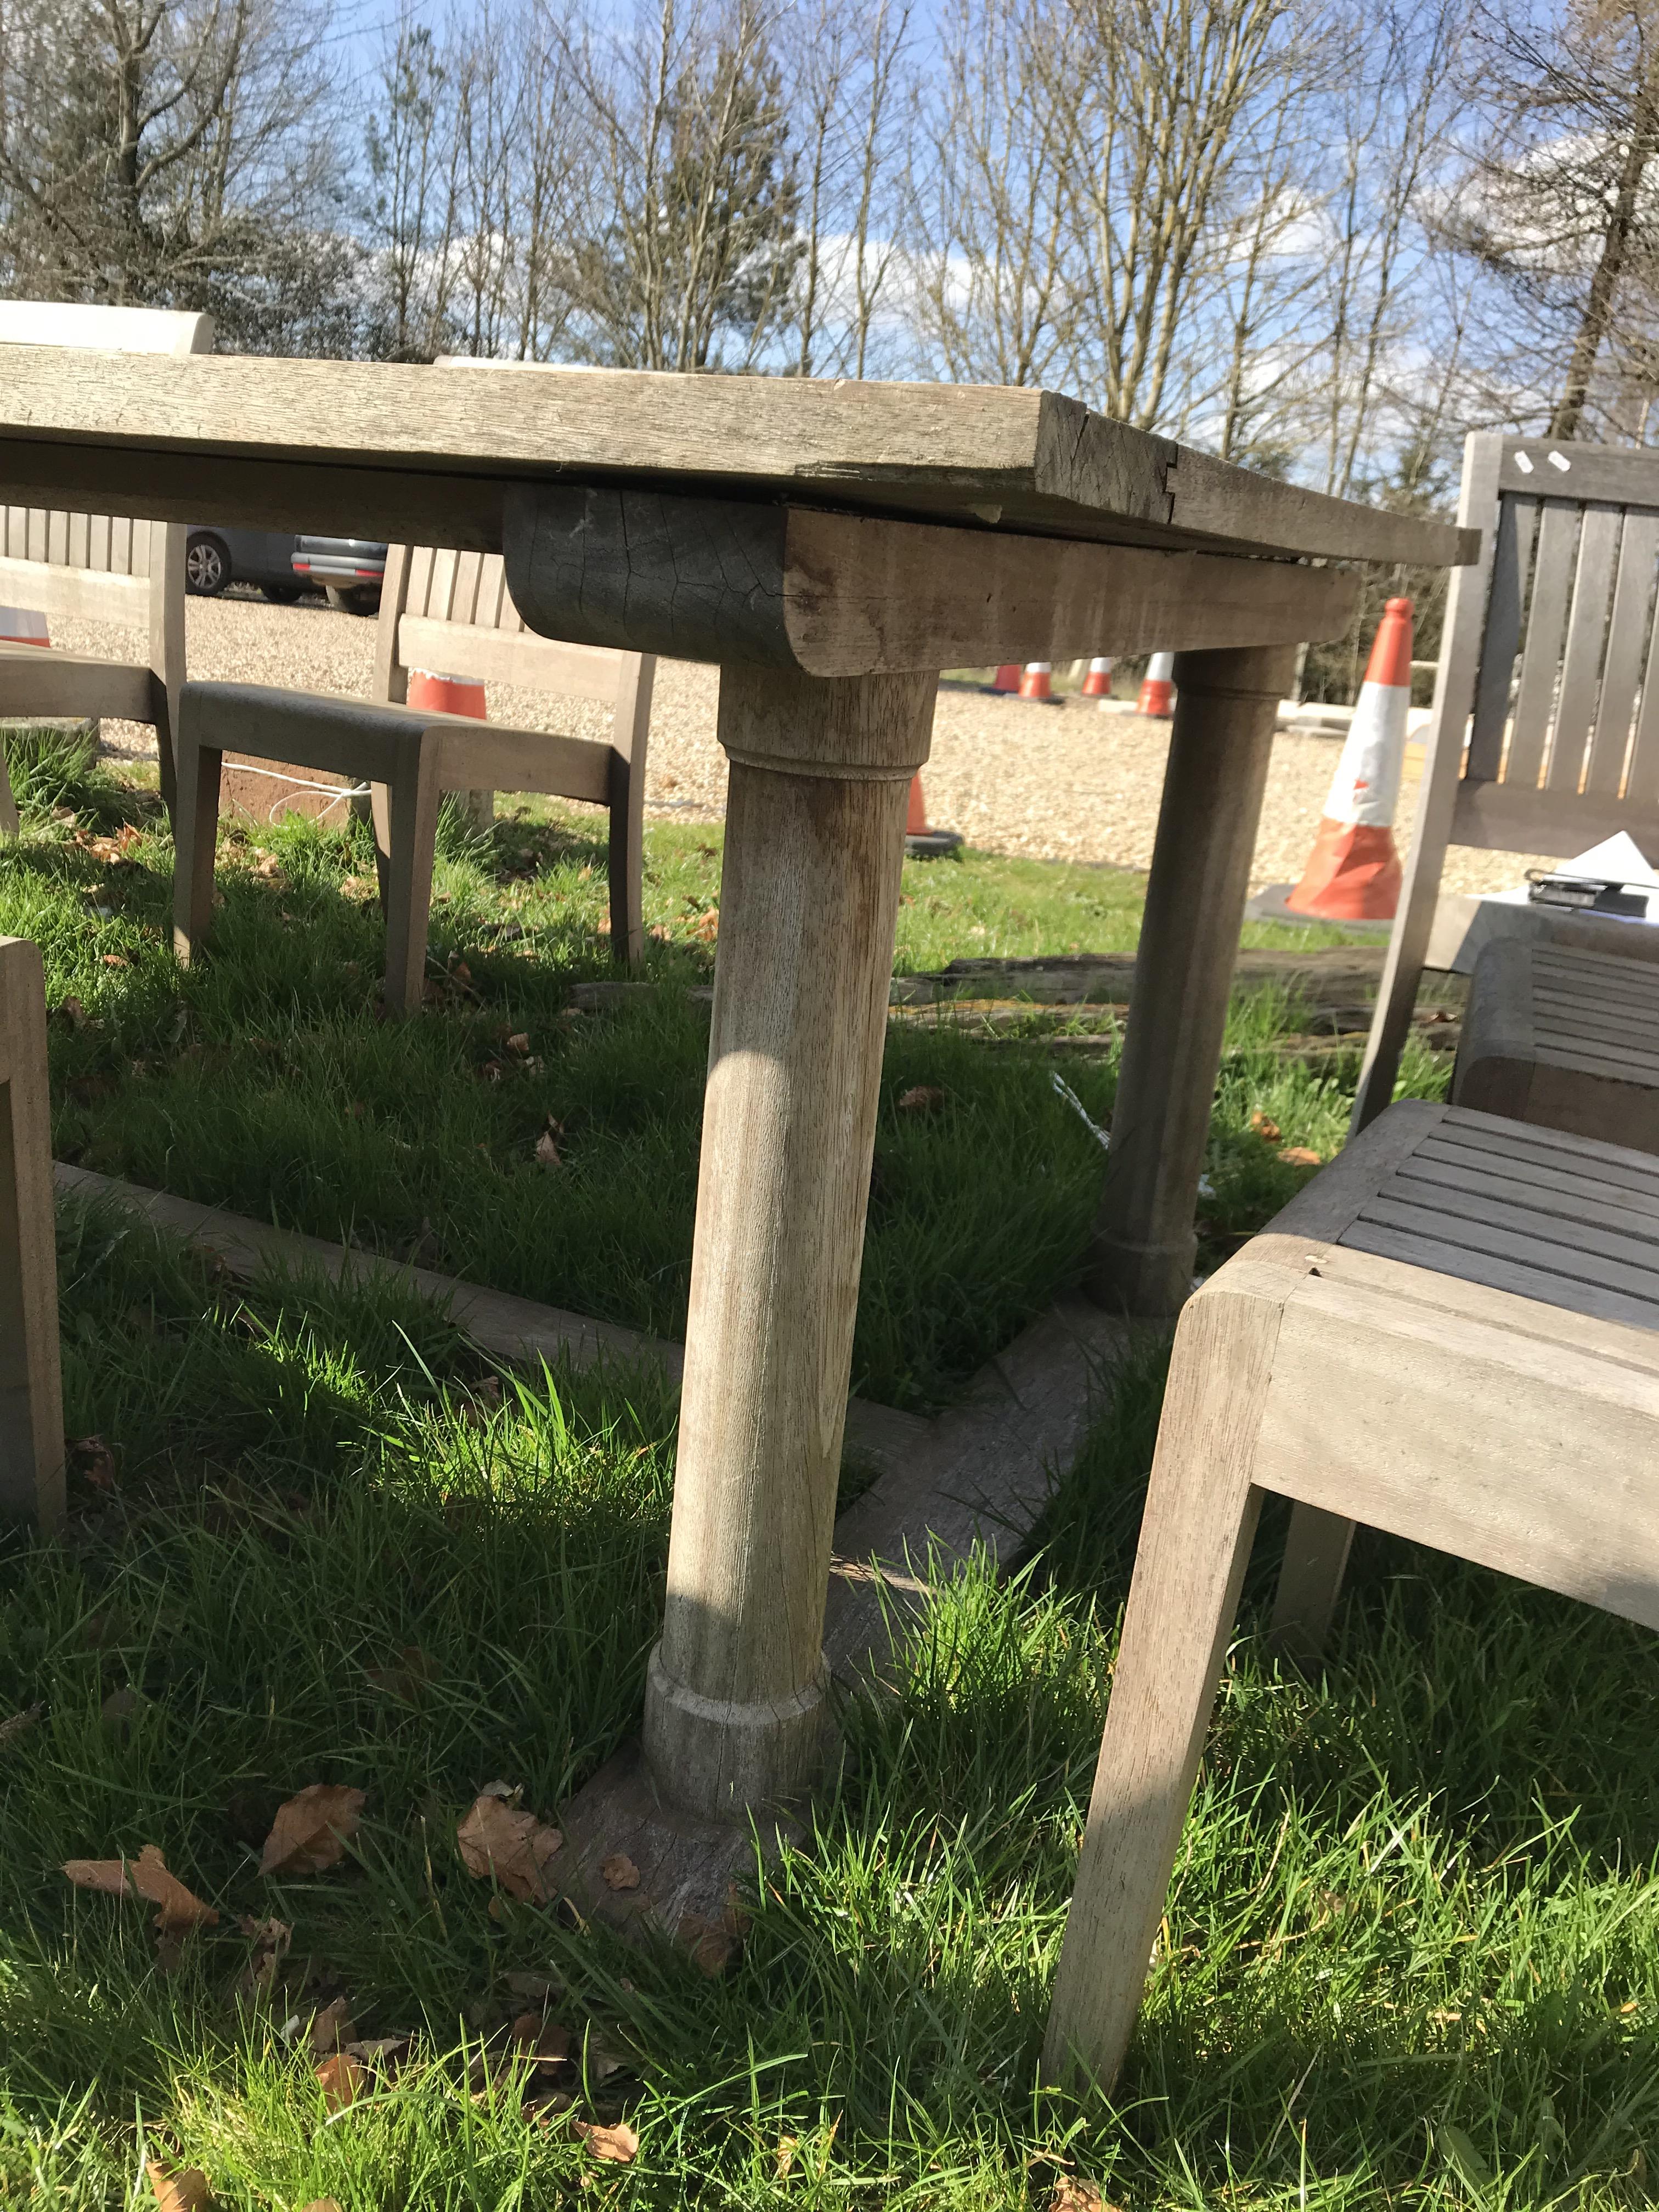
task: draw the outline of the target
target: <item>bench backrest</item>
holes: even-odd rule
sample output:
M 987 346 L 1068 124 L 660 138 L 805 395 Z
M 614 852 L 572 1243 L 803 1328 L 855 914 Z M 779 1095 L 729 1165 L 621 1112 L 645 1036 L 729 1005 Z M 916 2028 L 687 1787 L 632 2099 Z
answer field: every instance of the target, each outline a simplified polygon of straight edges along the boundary
M 1389 1103 L 1423 968 L 1468 969 L 1492 933 L 1541 933 L 1659 959 L 1659 933 L 1588 915 L 1573 921 L 1544 907 L 1494 908 L 1471 894 L 1442 893 L 1441 879 L 1449 844 L 1567 858 L 1624 830 L 1649 859 L 1659 861 L 1659 456 L 1638 450 L 1476 433 L 1467 440 L 1458 520 L 1483 532 L 1480 562 L 1451 572 L 1425 769 L 1404 879 L 1354 1110 L 1354 1127 L 1363 1127 Z
M 380 611 L 381 696 L 401 699 L 411 668 L 611 702 L 617 698 L 626 665 L 636 665 L 641 656 L 550 640 L 527 629 L 507 589 L 502 556 L 419 546 L 390 548 Z
M 1491 488 L 1482 516 L 1484 615 L 1474 654 L 1461 647 L 1449 621 L 1443 697 L 1437 700 L 1436 744 L 1468 743 L 1449 837 L 1454 844 L 1565 856 L 1625 829 L 1644 849 L 1659 849 L 1659 657 L 1656 657 L 1655 587 L 1659 568 L 1659 455 L 1544 440 L 1477 437 L 1470 441 L 1470 461 Z
M 184 678 L 184 526 L 33 507 L 0 507 L 0 603 L 54 615 L 149 627 L 149 664 L 174 696 Z M 0 301 L 0 343 L 48 344 L 116 352 L 188 353 L 210 350 L 214 335 L 211 316 L 190 313 L 33 301 Z

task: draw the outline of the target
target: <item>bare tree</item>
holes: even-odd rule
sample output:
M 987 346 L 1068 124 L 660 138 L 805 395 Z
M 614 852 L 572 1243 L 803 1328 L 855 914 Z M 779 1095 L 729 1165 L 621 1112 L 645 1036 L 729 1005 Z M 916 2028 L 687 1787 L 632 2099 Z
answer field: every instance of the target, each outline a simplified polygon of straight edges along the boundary
M 570 253 L 568 283 L 594 351 L 617 365 L 677 369 L 755 367 L 786 317 L 799 251 L 796 183 L 784 91 L 766 19 L 750 0 L 720 12 L 696 0 L 659 0 L 655 15 L 620 36 L 590 30 L 569 48 L 572 79 L 592 118 L 596 139 L 595 198 Z
M 954 380 L 1021 385 L 1041 382 L 1069 356 L 1073 304 L 1078 282 L 1071 118 L 1052 100 L 1053 87 L 1066 82 L 1071 46 L 1066 18 L 1053 0 L 957 0 L 941 33 L 944 51 L 938 91 L 924 115 L 925 149 L 911 201 L 909 261 L 914 314 L 921 340 L 938 368 Z
M 1498 282 L 1500 294 L 1523 304 L 1534 356 L 1555 379 L 1549 411 L 1549 434 L 1564 438 L 1579 434 L 1623 310 L 1647 308 L 1652 294 L 1659 227 L 1650 179 L 1659 149 L 1659 6 L 1652 0 L 1566 0 L 1559 15 L 1540 26 L 1510 12 L 1483 14 L 1475 55 L 1482 108 L 1489 121 L 1447 225 L 1449 237 Z M 1650 349 L 1646 344 L 1632 357 L 1643 375 Z M 1495 350 L 1514 361 L 1516 349 L 1501 344 Z
M 291 337 L 307 325 L 349 324 L 353 256 L 346 241 L 333 238 L 306 252 L 301 240 L 329 223 L 341 178 L 330 137 L 325 15 L 301 0 L 283 8 L 268 0 L 3 0 L 0 32 L 8 62 L 0 86 L 0 270 L 8 289 L 93 301 L 213 307 L 229 344 L 269 345 L 274 328 Z

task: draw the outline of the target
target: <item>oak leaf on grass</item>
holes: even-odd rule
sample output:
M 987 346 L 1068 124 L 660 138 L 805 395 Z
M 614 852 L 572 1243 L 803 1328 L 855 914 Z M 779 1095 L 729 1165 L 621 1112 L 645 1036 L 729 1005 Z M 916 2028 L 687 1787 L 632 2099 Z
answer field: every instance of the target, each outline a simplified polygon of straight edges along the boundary
M 543 1822 L 532 1812 L 514 1808 L 495 1794 L 481 1794 L 457 1828 L 458 1843 L 464 1864 L 477 1879 L 494 1879 L 507 1893 L 524 1902 L 547 1903 L 556 1894 L 557 1887 L 547 1876 L 549 1863 L 562 1846 L 562 1832 Z
M 366 2072 L 359 2061 L 345 2051 L 334 2052 L 314 2069 L 314 2075 L 331 2112 L 338 2112 L 353 2102 L 362 2091 Z
M 74 1886 L 118 1897 L 136 1894 L 159 1906 L 155 1923 L 158 1930 L 172 1934 L 194 1925 L 216 1925 L 220 1916 L 167 1869 L 161 1851 L 155 1844 L 145 1844 L 136 1860 L 73 1860 L 64 1863 L 61 1870 Z
M 630 2164 L 638 2154 L 641 2138 L 625 2121 L 607 2125 L 576 2120 L 571 2122 L 573 2130 L 585 2143 L 591 2154 L 599 2160 L 620 2164 Z
M 263 1875 L 306 1875 L 323 1871 L 338 1863 L 344 1856 L 345 1844 L 356 1832 L 366 1800 L 365 1791 L 343 1784 L 314 1784 L 302 1790 L 279 1808 L 261 1854 L 260 1870 Z
M 194 2167 L 176 2168 L 161 2160 L 149 2159 L 146 2164 L 147 2178 L 161 2212 L 201 2212 L 212 2203 L 212 2191 L 207 2176 L 201 2169 Z

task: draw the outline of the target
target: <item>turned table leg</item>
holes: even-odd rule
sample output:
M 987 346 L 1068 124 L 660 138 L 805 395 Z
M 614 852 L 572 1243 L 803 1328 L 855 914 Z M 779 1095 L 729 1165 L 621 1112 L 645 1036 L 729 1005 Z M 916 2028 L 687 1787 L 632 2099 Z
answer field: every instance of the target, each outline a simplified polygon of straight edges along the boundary
M 32 1517 L 45 1532 L 58 1527 L 66 1507 L 45 1000 L 41 957 L 32 941 L 0 939 L 0 1518 Z
M 729 665 L 722 672 L 719 733 L 731 759 L 720 923 L 664 1630 L 650 1663 L 644 1731 L 645 1755 L 664 1795 L 687 1811 L 723 1820 L 800 1795 L 818 1775 L 830 1741 L 822 1634 L 893 946 L 908 781 L 927 754 L 936 680 L 933 675 L 834 679 Z
M 1281 646 L 1176 654 L 1178 695 L 1111 1130 L 1108 1166 L 1091 1257 L 1091 1286 L 1100 1303 L 1149 1316 L 1174 1315 L 1188 1293 L 1196 1251 L 1194 1216 L 1277 708 L 1294 672 L 1295 647 Z

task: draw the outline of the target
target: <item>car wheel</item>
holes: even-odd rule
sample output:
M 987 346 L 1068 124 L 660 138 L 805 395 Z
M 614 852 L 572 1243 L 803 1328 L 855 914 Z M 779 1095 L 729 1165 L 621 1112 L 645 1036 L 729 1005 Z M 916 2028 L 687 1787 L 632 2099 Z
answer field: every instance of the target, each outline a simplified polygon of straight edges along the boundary
M 228 549 L 217 538 L 200 533 L 188 539 L 185 557 L 185 575 L 187 590 L 196 595 L 216 596 L 222 592 L 233 578 Z
M 372 616 L 378 613 L 381 594 L 378 586 L 341 586 L 330 585 L 325 587 L 328 602 L 334 608 L 362 616 Z
M 263 596 L 270 602 L 281 605 L 292 605 L 296 603 L 301 595 L 300 586 L 275 583 L 265 583 L 260 586 Z

